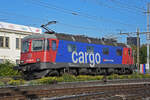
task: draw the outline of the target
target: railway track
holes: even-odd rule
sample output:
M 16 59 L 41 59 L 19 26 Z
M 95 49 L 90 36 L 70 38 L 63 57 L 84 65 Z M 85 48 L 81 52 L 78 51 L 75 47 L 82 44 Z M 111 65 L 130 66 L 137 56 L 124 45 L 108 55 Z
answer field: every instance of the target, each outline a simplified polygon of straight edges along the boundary
M 140 79 L 142 80 L 129 80 L 125 82 L 125 80 L 112 81 L 107 81 L 107 85 L 106 83 L 102 83 L 98 81 L 88 82 L 84 82 L 66 83 L 62 83 L 47 85 L 27 86 L 20 86 L 12 87 L 14 86 L 2 87 L 0 89 L 0 100 L 141 100 L 143 99 L 144 100 L 150 97 L 150 80 L 148 79 L 144 80 Z

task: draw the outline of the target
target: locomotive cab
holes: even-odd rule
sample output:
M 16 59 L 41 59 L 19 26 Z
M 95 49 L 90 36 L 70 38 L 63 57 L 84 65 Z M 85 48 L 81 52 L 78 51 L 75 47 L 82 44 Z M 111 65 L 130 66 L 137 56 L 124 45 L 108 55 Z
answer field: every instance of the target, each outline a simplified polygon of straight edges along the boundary
M 39 63 L 50 62 L 55 62 L 55 58 L 58 45 L 57 41 L 58 42 L 56 39 L 39 38 L 33 38 L 31 39 L 23 40 L 22 43 L 21 58 L 21 62 L 20 62 L 21 64 L 32 63 L 36 63 L 41 62 Z
M 31 35 L 26 37 L 22 39 L 22 44 L 21 53 L 20 64 L 17 69 L 23 72 L 26 78 L 30 77 L 39 76 L 45 76 L 46 73 L 47 75 L 47 70 L 45 69 L 51 68 L 53 63 L 55 63 L 56 55 L 58 46 L 58 42 L 59 42 L 54 35 L 42 34 L 38 35 Z M 37 75 L 35 75 L 39 73 L 41 74 Z

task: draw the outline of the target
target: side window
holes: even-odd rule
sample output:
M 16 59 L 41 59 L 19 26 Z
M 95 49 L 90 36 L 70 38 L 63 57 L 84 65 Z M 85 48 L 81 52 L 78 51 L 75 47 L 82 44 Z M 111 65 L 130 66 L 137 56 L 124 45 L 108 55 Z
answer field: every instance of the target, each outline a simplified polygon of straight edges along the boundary
M 93 53 L 94 51 L 94 50 L 93 46 L 87 46 L 87 53 Z
M 0 36 L 0 47 L 7 48 L 9 48 L 9 37 Z
M 21 48 L 22 46 L 21 50 L 23 53 L 26 52 L 30 51 L 29 50 L 29 42 L 27 41 L 22 41 L 22 45 Z
M 9 37 L 5 37 L 5 47 L 9 48 Z
M 68 44 L 68 52 L 71 52 L 76 51 L 77 47 L 76 49 L 76 45 L 70 44 Z
M 16 49 L 19 49 L 19 38 L 16 38 Z
M 117 56 L 122 56 L 122 50 L 121 49 L 117 49 L 116 52 Z
M 2 36 L 0 36 L 0 47 L 4 47 L 4 37 Z
M 109 55 L 109 48 L 103 48 L 103 54 L 105 55 Z
M 0 59 L 0 64 L 4 62 L 4 59 Z
M 16 49 L 21 49 L 21 38 L 16 38 Z
M 52 50 L 54 50 L 55 52 L 56 48 L 56 40 L 52 40 Z

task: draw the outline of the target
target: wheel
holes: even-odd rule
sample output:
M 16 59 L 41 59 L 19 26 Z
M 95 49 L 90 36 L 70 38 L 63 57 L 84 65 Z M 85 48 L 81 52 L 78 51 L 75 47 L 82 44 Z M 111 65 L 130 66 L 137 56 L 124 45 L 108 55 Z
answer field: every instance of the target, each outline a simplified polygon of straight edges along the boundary
M 49 71 L 49 73 L 45 76 L 59 76 L 59 72 L 56 70 L 53 70 Z
M 88 69 L 84 68 L 80 69 L 79 70 L 79 75 L 87 75 L 89 73 Z
M 24 80 L 31 80 L 35 79 L 32 74 L 33 73 L 27 72 L 29 73 L 23 73 L 22 77 L 23 77 Z
M 71 74 L 77 76 L 77 70 L 75 69 L 70 69 L 69 72 Z

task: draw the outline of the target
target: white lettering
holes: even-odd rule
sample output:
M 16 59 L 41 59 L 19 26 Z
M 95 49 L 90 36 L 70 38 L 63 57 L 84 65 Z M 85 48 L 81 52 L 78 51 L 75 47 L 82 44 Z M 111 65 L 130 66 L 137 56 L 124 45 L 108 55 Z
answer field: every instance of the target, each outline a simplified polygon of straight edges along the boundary
M 79 52 L 79 63 L 84 63 L 84 53 L 83 52 Z
M 99 53 L 96 53 L 95 58 L 97 64 L 100 64 L 101 60 L 101 58 Z
M 95 54 L 91 53 L 89 55 L 90 67 L 94 67 L 95 66 L 95 62 L 94 55 Z
M 77 63 L 78 61 L 77 57 L 75 61 L 74 57 L 75 59 L 74 55 L 78 56 L 77 52 L 75 51 L 73 51 L 72 54 L 72 59 L 73 63 Z
M 101 57 L 99 53 L 93 54 L 95 53 L 90 53 L 90 54 L 86 52 L 84 54 L 81 50 L 78 54 L 76 51 L 73 51 L 72 54 L 72 59 L 73 63 L 79 63 L 77 62 L 82 63 L 89 63 L 90 65 L 90 67 L 94 67 L 96 63 L 97 64 L 100 64 L 101 60 Z
M 85 52 L 85 63 L 87 63 L 87 58 L 88 54 L 89 53 Z

